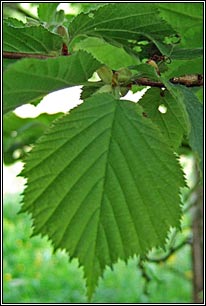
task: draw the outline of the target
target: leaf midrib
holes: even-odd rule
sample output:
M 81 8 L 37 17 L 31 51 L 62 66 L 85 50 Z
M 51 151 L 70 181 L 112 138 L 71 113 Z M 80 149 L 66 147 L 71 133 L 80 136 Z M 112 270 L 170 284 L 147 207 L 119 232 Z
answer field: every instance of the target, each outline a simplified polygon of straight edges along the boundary
M 99 221 L 97 224 L 95 236 L 94 250 L 93 253 L 93 261 L 95 264 L 95 255 L 97 259 L 98 258 L 98 254 L 96 253 L 97 247 L 98 249 L 97 242 L 97 238 L 100 227 L 101 225 L 104 229 L 103 223 L 102 225 L 101 220 L 102 207 L 104 200 L 104 195 L 105 197 L 104 191 L 105 189 L 109 166 L 109 158 L 111 145 L 112 139 L 112 133 L 114 128 L 115 118 L 117 112 L 118 106 L 118 102 L 119 101 L 115 100 L 115 107 L 110 130 L 110 136 L 108 142 L 108 148 L 105 160 L 106 165 L 105 168 L 105 172 L 103 177 L 102 190 L 101 198 L 99 208 L 99 213 L 98 217 Z

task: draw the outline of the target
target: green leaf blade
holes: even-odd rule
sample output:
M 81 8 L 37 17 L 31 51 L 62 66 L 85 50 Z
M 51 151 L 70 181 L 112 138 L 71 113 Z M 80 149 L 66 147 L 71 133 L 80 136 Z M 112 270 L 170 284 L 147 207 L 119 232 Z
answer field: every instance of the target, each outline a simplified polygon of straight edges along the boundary
M 143 107 L 145 111 L 147 116 L 158 126 L 162 133 L 164 137 L 168 140 L 168 144 L 175 150 L 180 146 L 184 135 L 188 135 L 188 125 L 187 118 L 184 113 L 184 110 L 178 102 L 168 91 L 161 91 L 160 89 L 152 88 L 147 91 L 139 102 L 139 104 Z M 163 112 L 161 112 L 161 107 L 163 108 Z
M 110 94 L 101 94 L 88 99 L 80 106 L 56 122 L 54 126 L 40 139 L 27 160 L 26 166 L 22 174 L 28 178 L 28 186 L 25 191 L 22 211 L 27 211 L 31 213 L 34 221 L 34 234 L 40 233 L 49 237 L 56 248 L 66 248 L 71 258 L 77 257 L 84 270 L 87 286 L 87 294 L 91 298 L 99 278 L 102 274 L 106 265 L 112 266 L 119 258 L 126 260 L 135 254 L 144 255 L 151 247 L 164 245 L 170 226 L 178 227 L 181 213 L 179 194 L 179 186 L 185 185 L 181 170 L 175 157 L 162 136 L 149 119 L 142 116 L 142 107 L 137 108 L 133 102 L 115 100 Z
M 120 68 L 125 67 L 132 65 L 138 64 L 138 60 L 130 56 L 123 48 L 119 48 L 108 43 L 102 39 L 94 37 L 89 37 L 85 39 L 76 44 L 74 47 L 75 50 L 84 50 L 89 53 L 90 53 L 99 61 L 108 66 L 112 69 L 116 70 Z
M 37 54 L 54 54 L 59 55 L 61 52 L 62 43 L 62 39 L 60 36 L 50 32 L 42 26 L 36 26 L 28 27 L 16 28 L 5 23 L 3 27 L 3 36 L 4 34 L 3 49 L 4 51 L 15 52 L 21 52 Z
M 145 37 L 150 40 L 152 40 L 155 44 L 164 39 L 164 37 L 174 33 L 171 27 L 163 20 L 159 17 L 157 7 L 153 4 L 143 4 L 133 3 L 129 5 L 121 3 L 122 4 L 108 4 L 94 11 L 90 11 L 88 14 L 83 13 L 77 16 L 71 23 L 69 29 L 71 40 L 80 35 L 97 36 L 101 36 L 106 39 L 108 39 L 125 44 L 127 40 L 138 40 L 139 37 Z
M 55 20 L 56 10 L 59 4 L 57 3 L 40 3 L 38 7 L 38 16 L 40 20 L 48 23 L 52 23 Z

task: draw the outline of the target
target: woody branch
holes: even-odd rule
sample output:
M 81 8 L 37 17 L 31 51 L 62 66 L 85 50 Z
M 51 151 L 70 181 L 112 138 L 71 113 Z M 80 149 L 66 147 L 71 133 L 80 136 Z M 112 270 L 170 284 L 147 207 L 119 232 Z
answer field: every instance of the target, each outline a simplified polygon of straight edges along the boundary
M 189 87 L 199 86 L 203 86 L 203 75 L 201 74 L 189 74 L 191 75 L 186 75 L 178 77 L 174 77 L 169 80 L 171 83 L 176 84 L 180 84 Z M 51 58 L 55 58 L 58 56 L 53 55 L 37 54 L 18 52 L 10 52 L 4 51 L 3 54 L 3 58 L 8 59 L 18 59 L 29 58 L 44 59 Z M 153 81 L 145 77 L 141 77 L 136 79 L 129 84 L 128 83 L 128 87 L 135 84 L 138 85 L 148 86 L 155 87 L 163 88 L 166 86 L 161 82 L 157 81 Z M 63 45 L 62 51 L 62 55 L 65 56 L 69 56 L 68 50 L 65 50 Z

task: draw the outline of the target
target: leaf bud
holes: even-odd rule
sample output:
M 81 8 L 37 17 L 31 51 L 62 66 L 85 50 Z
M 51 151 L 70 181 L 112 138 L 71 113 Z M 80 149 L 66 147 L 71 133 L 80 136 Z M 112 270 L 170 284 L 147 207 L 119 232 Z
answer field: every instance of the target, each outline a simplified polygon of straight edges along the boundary
M 104 85 L 93 94 L 106 93 L 112 93 L 112 86 L 108 84 Z
M 129 82 L 132 76 L 132 72 L 127 68 L 121 68 L 114 73 L 117 75 L 117 79 L 119 83 L 124 83 Z
M 97 73 L 101 80 L 106 84 L 111 84 L 112 80 L 113 74 L 112 70 L 108 67 L 107 66 L 103 66 L 97 70 Z
M 120 93 L 122 97 L 126 95 L 128 93 L 129 89 L 128 87 L 120 87 Z
M 155 68 L 155 69 L 158 75 L 159 74 L 160 74 L 159 68 L 157 64 L 154 60 L 150 59 L 146 62 L 146 63 Z

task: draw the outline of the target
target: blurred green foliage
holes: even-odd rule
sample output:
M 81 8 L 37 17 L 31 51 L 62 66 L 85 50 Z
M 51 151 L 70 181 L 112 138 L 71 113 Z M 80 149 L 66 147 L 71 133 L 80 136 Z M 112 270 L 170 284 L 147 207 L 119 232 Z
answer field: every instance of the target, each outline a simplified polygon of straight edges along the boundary
M 21 118 L 17 116 L 12 112 L 8 112 L 4 117 L 3 134 L 3 143 L 4 159 L 4 163 L 7 165 L 11 164 L 20 159 L 24 158 L 25 154 L 31 149 L 31 145 L 35 143 L 35 142 L 43 133 L 47 129 L 51 123 L 53 121 L 62 115 L 64 113 L 59 113 L 51 115 L 46 113 L 42 113 L 42 114 L 34 118 Z
M 20 208 L 20 195 L 10 196 L 5 197 L 4 208 L 4 240 L 3 253 L 4 257 L 3 266 L 4 271 L 3 294 L 3 303 L 81 303 L 86 302 L 85 293 L 85 286 L 82 269 L 78 269 L 78 262 L 75 260 L 69 262 L 68 257 L 64 251 L 59 251 L 53 254 L 51 244 L 44 238 L 38 236 L 30 238 L 31 232 L 31 221 L 28 215 L 24 214 L 17 214 Z M 191 302 L 191 295 L 192 285 L 191 281 L 192 275 L 190 253 L 191 251 L 189 246 L 185 246 L 181 250 L 170 256 L 166 263 L 161 263 L 157 264 L 144 262 L 145 270 L 151 280 L 147 283 L 142 276 L 142 272 L 138 265 L 138 259 L 136 258 L 129 260 L 127 265 L 121 261 L 114 265 L 113 271 L 107 268 L 103 277 L 100 281 L 92 302 L 107 303 L 149 303 L 162 302 L 166 303 L 171 302 Z M 189 230 L 188 225 L 190 221 L 188 217 L 184 217 L 183 224 L 182 234 L 187 235 Z

